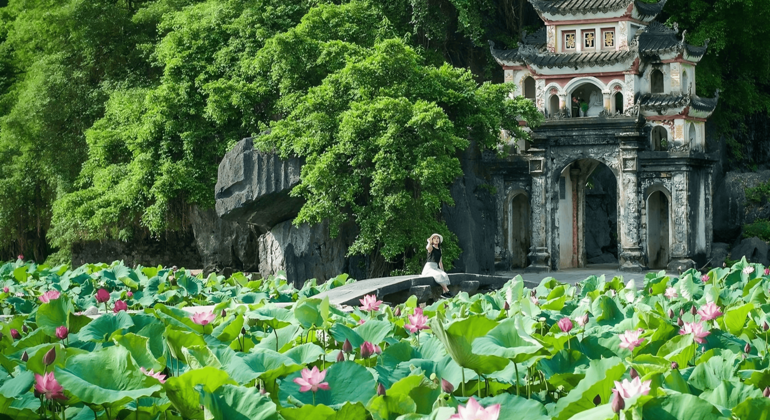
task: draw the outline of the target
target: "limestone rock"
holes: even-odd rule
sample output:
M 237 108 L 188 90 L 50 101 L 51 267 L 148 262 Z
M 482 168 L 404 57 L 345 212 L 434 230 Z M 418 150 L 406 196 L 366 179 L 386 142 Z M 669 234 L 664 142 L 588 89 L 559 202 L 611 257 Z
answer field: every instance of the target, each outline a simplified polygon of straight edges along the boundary
M 751 237 L 743 240 L 737 247 L 733 248 L 731 255 L 731 260 L 738 260 L 742 257 L 745 256 L 748 262 L 759 263 L 765 266 L 770 265 L 768 261 L 768 244 L 757 237 Z
M 127 266 L 132 267 L 137 265 L 148 266 L 160 266 L 168 267 L 175 266 L 189 268 L 197 268 L 201 266 L 201 258 L 197 248 L 192 230 L 188 228 L 187 230 L 166 232 L 157 238 L 153 238 L 147 233 L 143 236 L 138 235 L 129 241 L 111 240 L 80 242 L 73 245 L 71 249 L 72 264 L 76 267 L 88 263 L 110 263 L 114 261 L 122 261 Z
M 235 271 L 254 272 L 259 271 L 258 236 L 249 226 L 243 223 L 222 220 L 213 209 L 203 210 L 194 205 L 190 212 L 190 217 L 197 247 L 201 256 L 204 273 L 216 272 L 228 275 Z
M 222 219 L 257 225 L 263 234 L 277 224 L 292 219 L 297 215 L 303 204 L 303 199 L 289 197 L 290 190 L 299 183 L 302 161 L 296 158 L 282 160 L 276 154 L 259 152 L 253 149 L 253 138 L 245 138 L 226 154 L 219 166 L 217 183 L 215 187 L 216 212 Z
M 734 171 L 728 172 L 721 183 L 716 187 L 714 195 L 714 240 L 730 243 L 740 235 L 742 224 L 751 223 L 757 220 L 770 218 L 770 203 L 759 204 L 751 203 L 747 206 L 747 201 L 745 195 L 745 189 L 755 187 L 762 183 L 770 181 L 770 170 L 755 172 L 740 172 Z
M 259 237 L 258 242 L 260 259 L 259 270 L 262 276 L 266 277 L 280 271 L 285 271 L 288 281 L 300 289 L 305 280 L 315 278 L 321 283 L 342 273 L 349 273 L 351 277 L 359 279 L 364 278 L 363 271 L 357 267 L 357 258 L 346 258 L 347 248 L 354 240 L 357 233 L 354 224 L 346 224 L 341 227 L 339 236 L 331 239 L 327 221 L 314 226 L 303 224 L 297 227 L 293 226 L 291 220 L 276 225 L 268 232 Z
M 729 254 L 730 245 L 726 243 L 716 242 L 712 244 L 711 257 L 710 263 L 711 267 L 722 267 L 722 266 Z

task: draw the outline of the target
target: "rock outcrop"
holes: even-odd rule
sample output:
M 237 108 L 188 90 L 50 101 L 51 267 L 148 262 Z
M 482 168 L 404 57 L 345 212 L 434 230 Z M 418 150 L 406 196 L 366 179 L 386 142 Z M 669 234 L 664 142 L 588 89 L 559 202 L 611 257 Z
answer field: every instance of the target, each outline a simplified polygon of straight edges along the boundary
M 761 219 L 770 219 L 770 203 L 747 203 L 745 189 L 755 187 L 770 180 L 770 170 L 756 172 L 728 172 L 715 190 L 714 197 L 714 241 L 732 243 L 741 233 L 742 225 Z
M 195 242 L 201 257 L 204 273 L 216 272 L 226 275 L 239 271 L 248 272 L 255 272 L 259 271 L 258 233 L 244 223 L 227 221 L 220 218 L 214 209 L 202 210 L 196 206 L 190 209 L 190 218 L 195 238 Z
M 738 260 L 745 256 L 747 261 L 754 263 L 758 263 L 766 266 L 770 265 L 770 261 L 768 261 L 768 244 L 762 240 L 756 237 L 744 239 L 732 249 L 731 256 L 731 260 Z
M 296 158 L 282 160 L 276 154 L 259 152 L 253 149 L 253 138 L 246 138 L 237 143 L 235 147 L 226 154 L 219 166 L 217 182 L 215 188 L 216 212 L 222 219 L 257 226 L 262 234 L 279 223 L 294 219 L 303 205 L 303 199 L 288 196 L 291 189 L 299 183 L 302 161 Z
M 72 264 L 76 267 L 88 263 L 110 263 L 114 261 L 123 261 L 126 266 L 156 266 L 161 265 L 167 267 L 175 266 L 190 268 L 198 268 L 201 264 L 201 258 L 195 243 L 195 239 L 192 230 L 188 229 L 180 232 L 168 232 L 163 234 L 158 238 L 153 238 L 148 235 L 141 237 L 137 237 L 129 241 L 111 240 L 82 242 L 74 244 L 71 249 Z

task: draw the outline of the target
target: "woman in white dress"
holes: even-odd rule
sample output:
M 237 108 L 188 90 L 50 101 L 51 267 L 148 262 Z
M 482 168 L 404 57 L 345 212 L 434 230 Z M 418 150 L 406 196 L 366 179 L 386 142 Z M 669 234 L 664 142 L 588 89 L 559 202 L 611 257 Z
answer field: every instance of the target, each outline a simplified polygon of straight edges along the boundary
M 441 297 L 447 298 L 452 296 L 448 288 L 450 281 L 445 271 L 444 271 L 440 245 L 443 241 L 443 237 L 439 233 L 434 233 L 428 240 L 426 248 L 428 255 L 427 261 L 423 269 L 422 274 L 424 276 L 431 276 L 442 287 L 443 291 Z

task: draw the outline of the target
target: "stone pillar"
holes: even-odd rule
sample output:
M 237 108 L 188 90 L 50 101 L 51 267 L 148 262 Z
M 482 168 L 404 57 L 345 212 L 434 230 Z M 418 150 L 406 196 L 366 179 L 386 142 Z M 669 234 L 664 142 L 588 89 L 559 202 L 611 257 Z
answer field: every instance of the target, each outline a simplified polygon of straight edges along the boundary
M 584 267 L 582 255 L 584 251 L 582 244 L 579 244 L 579 239 L 583 239 L 584 205 L 584 187 L 585 183 L 581 178 L 581 170 L 575 165 L 570 169 L 570 173 L 572 188 L 572 203 L 573 209 L 571 229 L 572 229 L 572 262 L 571 267 Z
M 621 133 L 617 135 L 620 141 L 620 154 L 618 182 L 619 190 L 619 197 L 618 220 L 620 231 L 620 271 L 641 272 L 643 268 L 643 254 L 641 244 L 641 194 L 639 190 L 637 171 L 638 163 L 639 137 L 640 133 Z
M 603 96 L 603 105 L 605 109 L 609 112 L 611 109 L 611 92 L 607 91 L 606 92 L 602 92 Z
M 672 200 L 673 225 L 674 229 L 672 241 L 672 257 L 668 267 L 669 271 L 686 270 L 695 266 L 694 262 L 690 257 L 690 252 L 689 239 L 694 232 L 690 217 L 689 188 L 689 172 L 683 171 L 673 174 L 672 189 Z
M 529 172 L 532 178 L 531 205 L 531 247 L 528 255 L 530 264 L 525 271 L 529 272 L 546 272 L 550 271 L 549 261 L 550 257 L 547 244 L 547 184 L 545 165 L 545 150 L 539 149 L 529 149 L 532 157 L 529 161 Z

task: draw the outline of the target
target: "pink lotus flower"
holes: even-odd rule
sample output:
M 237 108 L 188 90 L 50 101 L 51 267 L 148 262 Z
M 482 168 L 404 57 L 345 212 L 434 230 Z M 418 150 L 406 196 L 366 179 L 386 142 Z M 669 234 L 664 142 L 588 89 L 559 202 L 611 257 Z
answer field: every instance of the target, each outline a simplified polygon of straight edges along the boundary
M 707 283 L 710 279 L 708 274 L 704 274 L 701 276 L 701 280 L 703 283 Z
M 537 306 L 539 306 L 539 300 L 534 296 L 530 296 L 530 299 L 533 304 Z
M 210 312 L 198 312 L 190 316 L 193 322 L 199 325 L 205 326 L 211 322 L 216 318 L 213 312 L 209 311 Z
M 571 320 L 569 318 L 565 317 L 561 319 L 560 319 L 557 324 L 561 330 L 563 332 L 567 333 L 573 328 L 573 324 Z
M 612 391 L 615 394 L 619 395 L 625 399 L 629 399 L 639 395 L 649 395 L 651 380 L 649 380 L 642 382 L 638 376 L 631 381 L 624 379 L 622 382 L 614 381 L 615 387 Z
M 765 276 L 770 276 L 770 268 L 765 268 L 764 272 Z
M 421 308 L 416 308 L 414 314 L 408 316 L 409 323 L 405 324 L 405 329 L 413 333 L 418 331 L 423 330 L 430 328 L 425 324 L 427 324 L 428 318 L 424 316 Z
M 701 321 L 707 321 L 715 319 L 723 314 L 718 306 L 714 302 L 710 302 L 705 305 L 699 310 L 697 312 L 701 317 Z
M 24 255 L 23 254 L 19 254 L 17 257 L 17 259 L 22 260 L 24 259 Z
M 3 293 L 9 293 L 9 287 L 5 286 L 7 287 L 3 287 Z
M 113 308 L 114 313 L 117 313 L 121 311 L 126 311 L 128 308 L 127 303 L 121 300 L 116 300 L 116 301 Z
M 154 372 L 154 370 L 153 369 L 147 370 L 143 367 L 140 367 L 140 370 L 146 375 L 152 377 L 156 379 L 162 383 L 162 384 L 166 382 L 166 375 L 164 375 L 160 372 Z
M 485 408 L 480 405 L 473 397 L 470 397 L 465 406 L 459 405 L 457 408 L 458 413 L 449 418 L 449 420 L 499 420 L 500 404 L 495 404 Z
M 375 295 L 366 295 L 363 299 L 359 299 L 362 305 L 360 309 L 364 311 L 378 311 L 380 305 L 382 301 L 377 300 Z
M 96 299 L 98 303 L 104 303 L 109 301 L 110 299 L 110 293 L 105 289 L 102 288 L 97 291 L 95 298 Z
M 56 380 L 53 372 L 49 372 L 44 375 L 35 374 L 35 390 L 39 393 L 44 395 L 47 400 L 58 399 L 64 400 L 68 399 L 63 395 L 63 388 Z
M 643 343 L 645 339 L 639 336 L 645 331 L 642 329 L 637 329 L 636 331 L 630 330 L 625 331 L 624 333 L 619 335 L 621 342 L 619 346 L 621 348 L 625 348 L 632 352 L 634 348 L 639 346 Z
M 318 389 L 329 390 L 330 388 L 327 382 L 323 382 L 326 374 L 326 370 L 320 371 L 315 366 L 310 370 L 306 368 L 301 371 L 301 378 L 295 378 L 294 382 L 300 386 L 300 392 L 304 392 L 311 391 L 315 393 Z
M 58 299 L 59 298 L 61 294 L 59 291 L 55 290 L 51 290 L 47 292 L 37 298 L 44 303 L 48 303 L 52 300 Z
M 585 314 L 576 318 L 576 321 L 580 327 L 585 327 L 589 319 L 589 317 L 588 313 L 585 313 Z
M 56 337 L 62 340 L 66 339 L 68 336 L 68 328 L 65 326 L 58 326 L 55 331 Z
M 684 322 L 683 327 L 679 332 L 681 335 L 688 334 L 693 334 L 695 342 L 700 343 L 705 343 L 706 340 L 704 338 L 709 335 L 710 335 L 710 331 L 704 331 L 703 326 L 700 322 L 694 323 Z
M 133 298 L 133 292 L 131 291 L 127 291 L 126 295 L 128 299 Z
M 369 358 L 370 356 L 376 352 L 375 345 L 370 342 L 366 341 L 361 344 L 360 349 L 360 353 L 362 358 L 365 359 Z
M 364 319 L 360 319 L 358 322 L 359 325 L 363 325 L 365 322 L 365 320 Z
M 747 266 L 741 271 L 745 274 L 750 274 L 754 272 L 754 267 L 752 266 Z
M 668 288 L 667 288 L 665 293 L 664 296 L 669 299 L 674 299 L 678 297 L 678 293 L 677 293 L 675 288 L 671 287 L 670 287 Z

